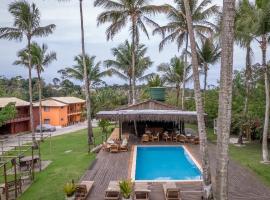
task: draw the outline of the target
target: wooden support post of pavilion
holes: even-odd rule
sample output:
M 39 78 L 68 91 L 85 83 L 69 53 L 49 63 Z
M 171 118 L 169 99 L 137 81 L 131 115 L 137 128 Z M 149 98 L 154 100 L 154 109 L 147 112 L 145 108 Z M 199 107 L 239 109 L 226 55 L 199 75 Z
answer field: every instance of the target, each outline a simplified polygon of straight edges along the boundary
M 119 120 L 119 139 L 122 140 L 122 122 L 123 121 Z

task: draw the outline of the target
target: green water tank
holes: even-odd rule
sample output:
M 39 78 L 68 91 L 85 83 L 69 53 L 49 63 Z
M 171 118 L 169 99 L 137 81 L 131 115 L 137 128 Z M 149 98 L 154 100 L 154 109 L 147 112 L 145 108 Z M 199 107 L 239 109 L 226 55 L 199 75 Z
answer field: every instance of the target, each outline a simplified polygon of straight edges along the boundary
M 154 100 L 161 101 L 165 101 L 165 87 L 150 87 L 150 98 Z

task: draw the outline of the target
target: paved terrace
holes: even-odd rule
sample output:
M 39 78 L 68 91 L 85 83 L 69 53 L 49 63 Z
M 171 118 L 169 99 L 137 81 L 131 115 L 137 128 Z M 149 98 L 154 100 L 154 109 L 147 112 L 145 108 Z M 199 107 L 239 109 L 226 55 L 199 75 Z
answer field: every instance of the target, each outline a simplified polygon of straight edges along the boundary
M 106 188 L 111 180 L 118 180 L 127 179 L 129 176 L 129 169 L 131 165 L 131 151 L 114 154 L 105 151 L 101 151 L 97 156 L 96 160 L 81 179 L 84 180 L 91 180 L 95 181 L 93 190 L 87 199 L 96 200 L 103 200 Z M 263 185 L 253 173 L 239 165 L 234 161 L 230 159 L 229 168 L 229 200 L 270 200 L 270 188 Z M 200 191 L 202 187 L 200 183 L 176 183 L 181 189 L 182 200 L 201 200 L 201 193 L 191 193 L 187 191 Z M 150 199 L 154 200 L 165 200 L 161 183 L 149 183 L 151 191 Z M 211 143 L 209 147 L 213 182 L 215 185 L 215 168 L 216 164 L 215 159 L 215 146 Z M 199 149 L 199 145 L 187 145 L 187 147 L 196 159 L 200 162 Z M 134 137 L 130 137 L 130 141 L 131 145 L 139 144 L 138 140 Z M 149 145 L 154 144 L 177 144 L 175 143 L 167 143 L 161 142 L 159 143 L 149 143 Z

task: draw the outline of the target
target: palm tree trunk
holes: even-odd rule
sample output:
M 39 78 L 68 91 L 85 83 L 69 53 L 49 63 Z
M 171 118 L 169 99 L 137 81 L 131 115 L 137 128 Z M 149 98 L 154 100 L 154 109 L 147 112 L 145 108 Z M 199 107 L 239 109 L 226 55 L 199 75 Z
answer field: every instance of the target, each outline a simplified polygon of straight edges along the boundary
M 135 104 L 136 103 L 135 94 L 135 50 L 136 52 L 135 46 L 135 42 L 136 38 L 135 38 L 136 33 L 135 16 L 132 16 L 132 104 Z
M 204 105 L 205 107 L 206 99 L 206 95 L 207 83 L 208 69 L 207 63 L 203 64 L 205 65 L 204 68 L 205 68 L 204 77 Z
M 176 94 L 177 94 L 176 97 L 177 95 L 176 100 L 176 106 L 178 107 L 179 106 L 179 102 L 180 90 L 180 86 L 178 83 L 176 86 L 176 91 L 177 89 Z
M 43 140 L 43 136 L 42 125 L 42 88 L 41 83 L 40 68 L 39 70 L 37 65 L 38 84 L 39 94 L 39 116 L 40 132 L 41 140 Z
M 246 62 L 245 79 L 245 90 L 246 88 L 245 95 L 244 112 L 244 116 L 246 116 L 248 111 L 248 103 L 249 97 L 250 85 L 249 80 L 250 82 L 251 68 L 251 50 L 250 43 L 249 43 L 246 50 Z
M 90 82 L 88 74 L 87 65 L 86 67 L 85 52 L 84 33 L 84 28 L 83 15 L 82 4 L 82 0 L 79 0 L 80 6 L 80 12 L 81 30 L 81 39 L 82 53 L 84 72 L 84 78 L 85 92 L 86 100 L 87 118 L 87 129 L 88 137 L 89 153 L 90 151 L 90 145 L 93 144 L 93 133 L 91 119 L 91 105 L 90 86 Z
M 28 41 L 28 47 L 27 45 L 28 51 L 28 70 L 29 86 L 29 95 L 30 111 L 30 128 L 32 135 L 32 141 L 35 146 L 36 144 L 36 140 L 34 128 L 33 112 L 33 108 L 32 91 L 32 66 L 31 49 L 31 37 L 27 37 Z
M 129 104 L 132 104 L 132 78 L 129 78 Z
M 198 60 L 196 50 L 196 44 L 193 30 L 191 14 L 189 5 L 188 0 L 184 0 L 184 4 L 186 13 L 186 18 L 187 22 L 190 41 L 192 56 L 193 77 L 194 81 L 194 85 L 195 97 L 197 114 L 198 128 L 199 135 L 200 139 L 200 150 L 202 159 L 203 179 L 204 187 L 206 191 L 207 191 L 205 195 L 205 199 L 212 199 L 213 196 L 211 179 L 210 166 L 208 151 L 207 139 L 205 123 L 204 118 L 204 111 L 202 103 L 202 97 L 200 88 L 200 84 L 198 66 Z
M 265 92 L 266 96 L 265 115 L 265 119 L 263 132 L 262 147 L 262 162 L 264 163 L 268 163 L 269 161 L 268 144 L 267 145 L 268 136 L 269 118 L 269 106 L 270 102 L 269 91 L 269 85 L 268 68 L 266 62 L 266 57 L 267 43 L 267 39 L 266 35 L 263 35 L 262 38 L 261 46 L 262 52 L 262 66 L 265 71 Z
M 235 6 L 235 0 L 224 0 L 223 7 L 223 13 L 221 45 L 222 49 L 221 61 L 220 80 L 219 103 L 217 129 L 217 156 L 216 179 L 216 199 L 228 200 L 228 164 L 229 160 L 228 153 L 228 148 L 230 132 L 231 122 L 231 115 L 232 93 L 232 88 L 233 80 L 232 82 L 233 64 L 233 54 L 234 32 Z
M 185 104 L 184 106 L 185 102 L 185 85 L 186 79 L 185 81 L 186 77 L 187 61 L 187 57 L 188 41 L 189 37 L 187 33 L 186 40 L 185 55 L 184 62 L 185 62 L 184 66 L 183 77 L 183 86 L 182 95 L 181 99 L 182 97 L 182 103 L 181 101 L 182 105 L 182 110 L 185 110 Z

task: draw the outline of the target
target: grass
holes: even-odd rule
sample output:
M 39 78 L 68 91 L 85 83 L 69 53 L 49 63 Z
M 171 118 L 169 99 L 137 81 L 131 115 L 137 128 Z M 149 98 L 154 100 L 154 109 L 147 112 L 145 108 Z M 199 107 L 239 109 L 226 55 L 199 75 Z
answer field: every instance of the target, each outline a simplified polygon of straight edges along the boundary
M 246 144 L 245 146 L 241 147 L 237 147 L 233 145 L 229 145 L 229 153 L 230 157 L 241 165 L 250 170 L 254 172 L 258 177 L 260 179 L 267 185 L 270 186 L 270 165 L 260 164 L 261 158 L 261 144 L 257 142 L 258 143 L 254 142 L 255 143 Z M 217 137 L 214 133 L 213 129 L 211 128 L 207 128 L 207 132 L 208 140 L 213 143 L 216 143 L 216 139 Z M 186 126 L 187 128 L 191 128 L 197 131 L 198 130 L 197 125 L 193 124 L 187 124 Z
M 214 133 L 214 132 L 213 128 L 208 128 L 207 126 L 207 135 L 208 141 L 213 142 L 211 143 L 216 143 L 217 137 Z M 198 131 L 198 126 L 195 124 L 185 124 L 185 128 L 190 128 L 196 131 L 197 133 Z
M 253 171 L 266 185 L 270 186 L 270 165 L 260 164 L 261 158 L 261 144 L 259 143 L 250 143 L 243 147 L 237 147 L 233 145 L 230 145 L 229 151 L 231 159 L 235 160 L 242 165 Z
M 87 135 L 86 130 L 81 130 L 72 133 L 52 138 L 52 148 L 50 153 L 50 144 L 48 140 L 41 145 L 41 154 L 43 160 L 50 160 L 53 162 L 45 170 L 41 172 L 36 174 L 35 180 L 31 187 L 18 199 L 23 200 L 32 200 L 36 199 L 43 200 L 50 200 L 52 199 L 57 200 L 64 199 L 64 195 L 63 188 L 66 182 L 70 182 L 73 178 L 76 183 L 84 173 L 90 165 L 95 158 L 95 154 L 88 154 Z M 101 130 L 95 127 L 94 132 L 94 136 L 101 135 Z M 95 141 L 100 143 L 101 137 Z M 65 151 L 72 151 L 68 153 Z

